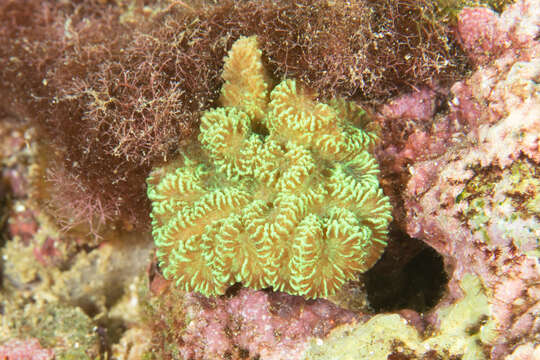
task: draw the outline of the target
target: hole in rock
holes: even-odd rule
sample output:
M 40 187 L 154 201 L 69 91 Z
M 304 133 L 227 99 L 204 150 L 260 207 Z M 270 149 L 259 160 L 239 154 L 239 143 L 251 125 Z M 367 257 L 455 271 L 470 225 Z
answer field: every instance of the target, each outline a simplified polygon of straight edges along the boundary
M 385 253 L 376 265 L 364 274 L 369 303 L 376 312 L 394 311 L 404 309 L 410 309 L 419 312 L 426 312 L 436 305 L 443 295 L 448 281 L 448 277 L 445 271 L 442 257 L 432 248 L 417 239 L 411 238 L 401 231 L 393 230 L 390 234 L 390 241 Z

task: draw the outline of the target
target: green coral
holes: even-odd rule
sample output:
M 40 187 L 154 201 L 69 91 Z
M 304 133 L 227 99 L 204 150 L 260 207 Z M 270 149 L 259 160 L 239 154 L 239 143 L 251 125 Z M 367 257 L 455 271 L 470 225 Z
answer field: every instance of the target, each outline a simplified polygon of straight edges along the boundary
M 222 294 L 230 284 L 238 282 L 255 289 L 267 287 L 312 298 L 329 296 L 337 291 L 344 283 L 372 266 L 378 259 L 386 246 L 387 228 L 391 218 L 391 205 L 379 186 L 377 162 L 369 152 L 377 138 L 375 134 L 353 125 L 365 121 L 362 111 L 352 103 L 337 101 L 326 104 L 313 100 L 315 96 L 292 80 L 284 80 L 271 90 L 262 66 L 253 63 L 261 62 L 256 37 L 238 39 L 226 59 L 221 103 L 228 105 L 208 111 L 202 115 L 199 138 L 200 147 L 176 163 L 154 170 L 148 180 L 148 195 L 152 203 L 152 225 L 160 266 L 165 277 L 174 280 L 178 286 L 188 291 L 197 291 L 207 296 Z

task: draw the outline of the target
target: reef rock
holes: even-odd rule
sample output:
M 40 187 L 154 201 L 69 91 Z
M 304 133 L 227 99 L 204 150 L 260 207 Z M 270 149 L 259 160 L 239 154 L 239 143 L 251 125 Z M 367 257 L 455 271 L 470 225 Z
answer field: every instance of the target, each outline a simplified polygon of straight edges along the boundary
M 443 256 L 449 278 L 449 291 L 439 306 L 454 303 L 463 296 L 459 285 L 468 274 L 476 274 L 486 289 L 490 312 L 485 321 L 492 321 L 497 332 L 485 343 L 483 358 L 498 359 L 522 345 L 524 349 L 538 341 L 540 330 L 540 269 L 539 265 L 540 247 L 540 171 L 540 57 L 538 1 L 517 1 L 499 16 L 485 8 L 465 8 L 459 16 L 459 28 L 473 61 L 480 66 L 471 76 L 451 87 L 447 113 L 433 113 L 432 123 L 428 128 L 423 117 L 394 117 L 391 121 L 407 125 L 407 130 L 394 130 L 392 134 L 399 142 L 392 144 L 386 140 L 379 153 L 384 160 L 383 172 L 395 179 L 392 185 L 405 185 L 405 192 L 391 195 L 395 203 L 403 202 L 404 217 L 397 216 L 401 227 L 412 237 L 422 240 Z M 411 109 L 396 110 L 395 104 L 409 104 L 404 100 L 393 101 L 394 107 L 382 109 L 381 120 L 384 125 L 389 114 L 409 114 L 425 107 L 426 97 L 412 94 L 408 96 Z M 496 52 L 487 42 L 503 28 L 504 39 L 496 38 Z M 425 318 L 438 329 L 438 316 Z M 441 91 L 432 93 L 431 101 L 436 101 Z

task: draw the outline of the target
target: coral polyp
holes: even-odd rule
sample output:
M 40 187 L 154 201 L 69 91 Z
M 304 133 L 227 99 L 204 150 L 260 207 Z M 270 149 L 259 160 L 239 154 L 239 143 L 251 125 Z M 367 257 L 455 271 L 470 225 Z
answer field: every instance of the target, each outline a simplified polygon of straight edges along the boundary
M 211 296 L 223 294 L 229 285 L 238 282 L 255 289 L 271 287 L 275 290 L 312 298 L 325 297 L 333 294 L 347 281 L 370 268 L 378 259 L 386 246 L 387 228 L 391 218 L 391 204 L 379 187 L 377 163 L 369 151 L 377 137 L 374 133 L 352 125 L 359 110 L 354 104 L 337 101 L 326 104 L 315 101 L 313 95 L 293 80 L 284 80 L 270 91 L 271 85 L 263 67 L 256 37 L 242 37 L 234 43 L 225 61 L 223 76 L 225 81 L 220 100 L 223 106 L 206 112 L 202 115 L 199 139 L 201 147 L 177 162 L 154 170 L 148 179 L 148 195 L 152 203 L 152 225 L 160 266 L 166 278 L 174 280 L 179 287 Z

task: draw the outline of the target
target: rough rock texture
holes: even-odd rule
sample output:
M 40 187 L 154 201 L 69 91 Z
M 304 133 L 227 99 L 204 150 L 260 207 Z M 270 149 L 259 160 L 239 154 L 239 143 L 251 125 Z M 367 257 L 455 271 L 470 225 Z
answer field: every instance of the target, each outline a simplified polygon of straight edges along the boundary
M 521 345 L 517 347 L 511 355 L 506 357 L 506 360 L 521 360 L 536 359 L 540 358 L 540 345 L 527 344 Z
M 496 359 L 512 352 L 517 345 L 524 344 L 524 349 L 538 341 L 540 330 L 539 246 L 540 230 L 539 170 L 540 156 L 540 44 L 537 39 L 540 29 L 539 2 L 523 0 L 515 3 L 499 16 L 487 9 L 466 8 L 460 13 L 458 31 L 477 69 L 469 78 L 452 85 L 447 114 L 436 113 L 435 103 L 444 91 L 437 89 L 404 96 L 381 109 L 381 123 L 388 125 L 393 132 L 385 135 L 398 141 L 384 146 L 380 152 L 389 190 L 405 183 L 404 192 L 394 192 L 391 197 L 405 212 L 405 217 L 395 216 L 411 237 L 421 239 L 443 256 L 450 277 L 449 292 L 442 303 L 452 303 L 460 296 L 459 283 L 467 273 L 477 274 L 487 289 L 492 312 L 490 318 L 495 322 L 498 334 L 485 349 L 490 358 Z M 426 119 L 431 117 L 432 121 L 426 126 Z
M 95 359 L 113 351 L 113 343 L 118 341 L 118 346 L 114 347 L 114 352 L 120 358 L 136 352 L 145 347 L 144 341 L 137 341 L 137 347 L 127 346 L 135 331 L 122 333 L 126 329 L 134 327 L 140 322 L 138 285 L 140 278 L 151 259 L 152 243 L 147 237 L 122 234 L 113 231 L 105 235 L 100 246 L 94 247 L 77 235 L 61 235 L 47 213 L 40 207 L 34 194 L 39 182 L 35 178 L 41 173 L 38 153 L 35 140 L 35 130 L 22 121 L 0 116 L 0 245 L 1 264 L 0 301 L 0 359 Z
M 27 342 L 37 338 L 41 345 L 52 350 L 58 359 L 72 359 L 97 358 L 102 351 L 99 333 L 94 323 L 80 308 L 67 306 L 52 302 L 48 304 L 40 300 L 40 303 L 30 304 L 19 308 L 14 304 L 4 302 L 6 311 L 0 331 L 0 341 L 8 341 L 14 338 L 23 339 Z M 18 347 L 20 357 L 14 359 L 23 359 L 33 354 L 25 352 L 24 347 Z
M 518 1 L 500 15 L 486 7 L 466 8 L 459 13 L 457 29 L 462 46 L 473 63 L 477 65 L 483 65 L 497 58 L 510 49 L 516 49 L 528 47 L 537 34 L 540 17 L 537 1 Z
M 155 348 L 157 358 L 174 358 L 175 354 L 181 359 L 240 359 L 245 358 L 276 359 L 301 359 L 310 339 L 315 338 L 324 338 L 333 327 L 359 319 L 353 312 L 341 309 L 327 300 L 306 300 L 301 297 L 275 292 L 255 291 L 244 287 L 231 297 L 207 298 L 194 293 L 184 293 L 172 288 L 161 293 L 159 300 L 154 298 L 153 312 L 162 313 L 161 317 L 154 325 L 154 344 L 160 344 Z
M 0 346 L 0 358 L 9 360 L 12 359 L 41 360 L 50 360 L 54 359 L 54 352 L 50 349 L 43 349 L 40 344 L 38 340 L 33 338 L 25 340 L 12 339 Z
M 413 322 L 398 314 L 380 314 L 373 317 L 367 322 L 359 324 L 344 325 L 332 332 L 326 341 L 312 340 L 305 358 L 312 360 L 345 360 L 378 359 L 435 359 L 458 358 L 466 360 L 476 360 L 485 359 L 483 352 L 483 346 L 496 336 L 493 320 L 489 320 L 490 309 L 487 296 L 478 278 L 469 274 L 459 283 L 465 295 L 454 304 L 439 308 L 436 312 L 439 322 L 437 328 L 423 333 L 415 326 Z

